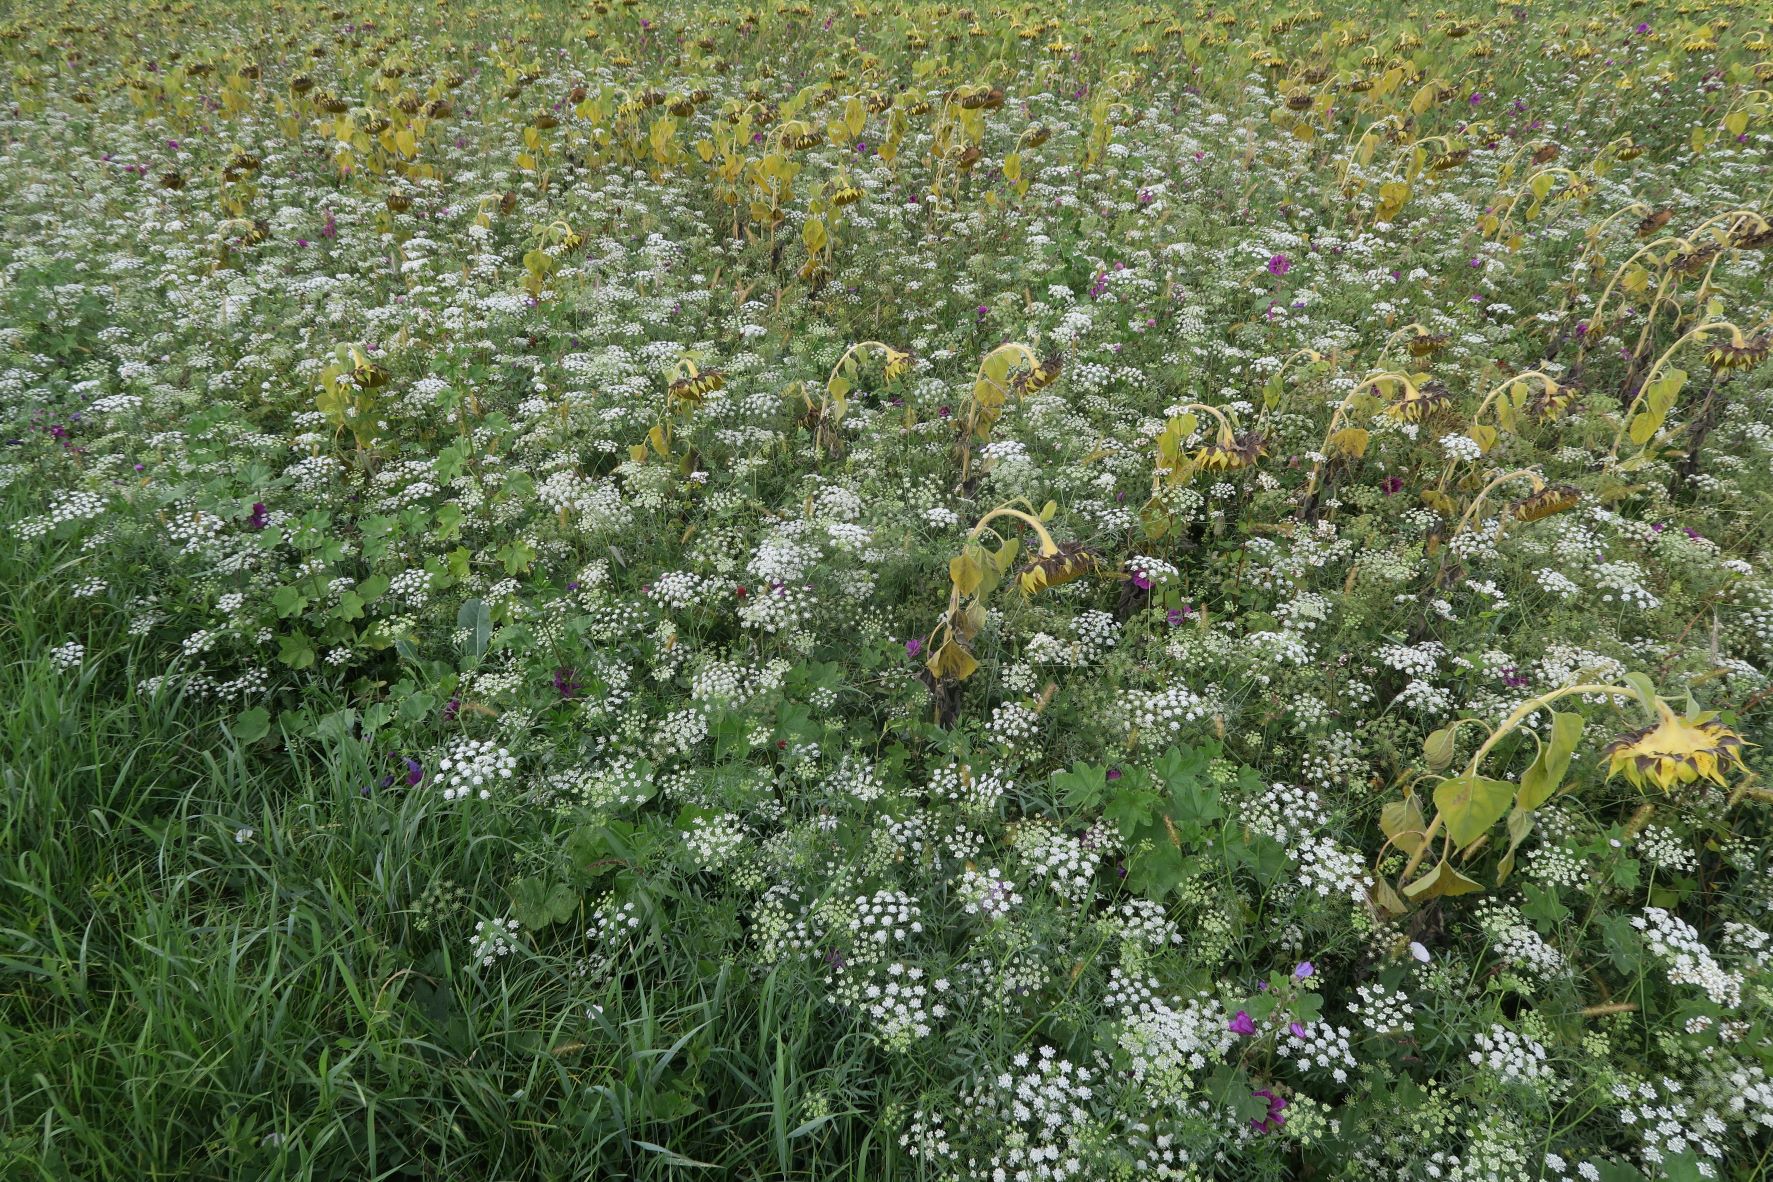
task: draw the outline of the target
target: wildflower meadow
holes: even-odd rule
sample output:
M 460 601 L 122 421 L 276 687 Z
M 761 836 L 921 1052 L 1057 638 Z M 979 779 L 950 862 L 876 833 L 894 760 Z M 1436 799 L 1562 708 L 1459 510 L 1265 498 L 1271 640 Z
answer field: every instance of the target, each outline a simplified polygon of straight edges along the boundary
M 17 0 L 0 10 L 0 1179 L 424 1180 L 1670 1182 L 1773 1176 L 1773 599 L 1773 9 L 1753 0 L 989 1 L 891 0 Z

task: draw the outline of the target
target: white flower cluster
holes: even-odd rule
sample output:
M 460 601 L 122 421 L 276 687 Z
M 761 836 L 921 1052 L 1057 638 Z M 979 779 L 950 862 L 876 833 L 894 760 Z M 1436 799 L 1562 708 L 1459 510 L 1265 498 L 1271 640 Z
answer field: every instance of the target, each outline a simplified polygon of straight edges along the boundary
M 1089 1104 L 1095 1095 L 1095 1073 L 1058 1056 L 1051 1046 L 1041 1046 L 1037 1058 L 1020 1051 L 1012 1058 L 1012 1067 L 978 1083 L 960 1102 L 958 1116 L 974 1129 L 986 1132 L 978 1141 L 988 1147 L 982 1156 L 931 1160 L 970 1178 L 1023 1182 L 1056 1182 L 1085 1176 L 1085 1153 L 1097 1126 Z M 923 1156 L 923 1146 L 908 1133 L 902 1143 L 913 1156 Z
M 1358 853 L 1341 848 L 1333 839 L 1322 835 L 1310 835 L 1302 838 L 1287 851 L 1299 866 L 1299 881 L 1304 888 L 1314 891 L 1321 897 L 1345 896 L 1358 905 L 1364 903 L 1375 880 L 1367 872 L 1366 859 Z
M 1137 578 L 1142 578 L 1154 588 L 1167 585 L 1179 576 L 1179 571 L 1173 564 L 1158 558 L 1142 555 L 1135 555 L 1128 558 L 1125 563 L 1127 571 Z
M 1106 920 L 1118 933 L 1122 940 L 1160 950 L 1167 946 L 1181 946 L 1186 942 L 1182 932 L 1166 913 L 1162 905 L 1152 900 L 1143 898 L 1132 898 L 1122 902 Z
M 1674 831 L 1664 826 L 1648 824 L 1639 832 L 1637 843 L 1639 853 L 1649 862 L 1659 868 L 1684 873 L 1695 873 L 1699 867 L 1697 857 L 1684 840 Z
M 1201 996 L 1176 1008 L 1163 1001 L 1152 1002 L 1141 1012 L 1127 1016 L 1115 1038 L 1120 1051 L 1125 1055 L 1132 1075 L 1154 1102 L 1177 1102 L 1192 1094 L 1196 1078 L 1223 1059 L 1237 1037 L 1229 1032 L 1226 1012 L 1216 998 Z
M 718 580 L 690 572 L 670 571 L 655 577 L 648 590 L 650 597 L 673 610 L 686 609 L 712 596 L 719 588 Z
M 1476 461 L 1484 454 L 1480 445 L 1468 436 L 1462 434 L 1450 433 L 1439 438 L 1439 442 L 1443 453 L 1450 461 Z
M 1122 707 L 1133 729 L 1142 732 L 1153 732 L 1153 742 L 1177 734 L 1188 724 L 1206 718 L 1210 708 L 1203 699 L 1185 686 L 1174 685 L 1158 692 L 1130 691 L 1123 696 Z
M 857 896 L 854 901 L 855 908 L 848 925 L 858 951 L 869 947 L 884 948 L 892 944 L 902 944 L 912 936 L 922 933 L 921 908 L 910 895 L 894 890 L 881 890 L 870 896 Z
M 1665 963 L 1669 982 L 1678 985 L 1693 985 L 1702 989 L 1714 1004 L 1734 1009 L 1741 1005 L 1743 980 L 1740 974 L 1727 971 L 1715 959 L 1692 926 L 1660 907 L 1648 907 L 1642 915 L 1632 917 L 1631 924 L 1645 934 L 1645 941 L 1651 952 Z
M 1321 1022 L 1295 1023 L 1289 1028 L 1284 1050 L 1300 1072 L 1327 1072 L 1334 1082 L 1341 1084 L 1347 1082 L 1349 1070 L 1357 1066 L 1349 1044 L 1350 1029 Z
M 969 867 L 964 871 L 958 890 L 964 908 L 968 913 L 992 919 L 1002 919 L 1023 902 L 1023 896 L 1015 890 L 1015 884 L 994 867 L 981 871 Z
M 18 536 L 27 540 L 41 537 L 64 523 L 95 519 L 105 513 L 106 501 L 96 494 L 77 490 L 69 491 L 63 490 L 51 495 L 48 512 L 41 516 L 22 520 L 14 528 Z
M 1363 1026 L 1374 1033 L 1391 1035 L 1411 1033 L 1414 1029 L 1413 1008 L 1407 995 L 1401 991 L 1393 991 L 1381 984 L 1373 983 L 1356 986 L 1357 1001 L 1348 1003 L 1347 1008 L 1350 1015 L 1357 1018 Z
M 1493 1024 L 1487 1032 L 1479 1032 L 1475 1038 L 1476 1048 L 1467 1056 L 1473 1065 L 1488 1069 L 1506 1083 L 1528 1083 L 1548 1078 L 1551 1073 L 1546 1064 L 1546 1051 L 1542 1045 L 1499 1024 Z
M 1658 1168 L 1668 1157 L 1691 1153 L 1697 1158 L 1701 1177 L 1716 1177 L 1714 1162 L 1722 1161 L 1724 1154 L 1721 1138 L 1729 1129 L 1723 1118 L 1692 1100 L 1682 1096 L 1683 1086 L 1678 1080 L 1663 1078 L 1659 1086 L 1646 1080 L 1635 1087 L 1622 1083 L 1613 1086 L 1613 1095 L 1623 1102 L 1616 1114 L 1620 1122 L 1636 1135 L 1640 1157 L 1655 1176 L 1664 1176 Z
M 1517 909 L 1500 903 L 1487 902 L 1478 908 L 1478 923 L 1489 939 L 1497 956 L 1512 967 L 1542 982 L 1550 981 L 1567 973 L 1567 961 L 1560 951 L 1546 942 Z
M 1033 709 L 1016 702 L 1005 702 L 996 707 L 987 728 L 995 739 L 1011 747 L 1033 739 L 1038 733 L 1039 716 Z
M 925 984 L 923 968 L 892 962 L 860 987 L 860 1003 L 870 1021 L 870 1034 L 876 1041 L 891 1050 L 906 1051 L 918 1040 L 928 1038 L 933 1032 L 933 1023 L 947 1016 L 949 1006 L 938 998 L 949 993 L 950 983 L 940 977 Z M 933 992 L 938 1000 L 930 999 Z
M 484 967 L 492 965 L 500 958 L 510 955 L 516 948 L 516 932 L 520 925 L 515 919 L 496 918 L 480 921 L 470 941 L 470 957 Z
M 517 762 L 507 749 L 497 746 L 490 740 L 458 739 L 437 763 L 437 781 L 443 790 L 443 796 L 446 801 L 465 799 L 472 794 L 483 800 L 491 798 L 491 785 L 498 780 L 511 778 Z
M 48 654 L 50 660 L 57 669 L 65 671 L 79 666 L 84 658 L 85 651 L 84 644 L 72 639 L 50 650 Z
M 723 813 L 712 817 L 696 816 L 691 819 L 691 827 L 680 834 L 699 867 L 704 870 L 716 869 L 731 859 L 743 844 L 748 831 L 737 814 Z
M 947 801 L 972 814 L 985 814 L 995 809 L 1000 799 L 1014 787 L 1012 782 L 1002 778 L 993 770 L 980 775 L 966 765 L 945 765 L 931 772 L 928 794 L 931 801 Z
M 863 803 L 871 802 L 879 798 L 885 790 L 871 763 L 862 758 L 846 754 L 840 762 L 838 767 L 827 776 L 824 782 L 824 789 L 833 796 L 844 797 Z
M 1098 853 L 1085 849 L 1081 840 L 1043 825 L 1029 823 L 1020 830 L 1015 839 L 1018 850 L 1034 875 L 1045 880 L 1048 886 L 1062 898 L 1072 902 L 1081 902 L 1091 893 Z

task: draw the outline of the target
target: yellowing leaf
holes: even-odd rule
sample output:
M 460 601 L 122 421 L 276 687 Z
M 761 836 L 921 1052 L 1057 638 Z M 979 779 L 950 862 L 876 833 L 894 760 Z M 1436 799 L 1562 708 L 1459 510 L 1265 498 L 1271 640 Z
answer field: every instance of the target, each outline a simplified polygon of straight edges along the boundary
M 1403 896 L 1418 902 L 1437 897 L 1462 895 L 1482 891 L 1482 885 L 1453 869 L 1447 862 L 1443 861 L 1432 870 L 1403 888 Z
M 947 677 L 957 681 L 964 680 L 977 670 L 978 663 L 971 653 L 953 640 L 947 640 L 926 663 L 926 667 L 937 678 Z
M 1482 836 L 1511 806 L 1515 791 L 1511 783 L 1478 776 L 1460 776 L 1444 780 L 1435 787 L 1434 800 L 1448 835 L 1458 848 L 1465 848 Z
M 1381 184 L 1379 188 L 1380 203 L 1376 215 L 1377 220 L 1384 222 L 1393 221 L 1411 195 L 1411 189 L 1407 183 L 1394 181 Z
M 1430 769 L 1437 771 L 1444 769 L 1451 764 L 1455 755 L 1455 733 L 1451 727 L 1434 730 L 1425 738 L 1423 746 L 1425 762 Z
M 810 253 L 815 253 L 822 249 L 828 240 L 827 231 L 824 223 L 821 219 L 809 218 L 803 223 L 802 234 L 803 240 Z
M 1370 434 L 1365 428 L 1349 427 L 1337 431 L 1330 438 L 1330 445 L 1347 457 L 1358 458 L 1363 457 L 1370 440 Z
M 949 565 L 951 581 L 963 596 L 971 595 L 977 590 L 983 577 L 983 569 L 970 555 L 962 554 L 951 559 Z
M 1005 177 L 1013 183 L 1019 181 L 1021 177 L 1021 159 L 1019 153 L 1010 153 L 1004 159 L 1002 167 Z
M 1641 446 L 1646 445 L 1655 435 L 1659 429 L 1664 417 L 1645 410 L 1632 417 L 1628 429 L 1628 435 L 1632 442 Z
M 1386 804 L 1381 810 L 1381 830 L 1394 844 L 1408 854 L 1414 854 L 1423 843 L 1426 827 L 1420 806 L 1413 797 Z

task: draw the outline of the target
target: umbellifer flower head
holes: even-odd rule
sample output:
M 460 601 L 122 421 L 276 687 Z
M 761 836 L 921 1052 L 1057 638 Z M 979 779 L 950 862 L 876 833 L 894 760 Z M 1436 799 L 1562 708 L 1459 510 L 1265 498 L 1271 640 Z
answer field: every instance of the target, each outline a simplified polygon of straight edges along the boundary
M 1622 773 L 1641 790 L 1651 783 L 1665 791 L 1703 778 L 1721 785 L 1730 766 L 1742 767 L 1741 750 L 1745 744 L 1741 736 L 1715 721 L 1715 712 L 1703 712 L 1685 716 L 1676 715 L 1665 703 L 1657 702 L 1658 720 L 1650 726 L 1618 736 L 1602 750 L 1610 758 L 1608 777 Z

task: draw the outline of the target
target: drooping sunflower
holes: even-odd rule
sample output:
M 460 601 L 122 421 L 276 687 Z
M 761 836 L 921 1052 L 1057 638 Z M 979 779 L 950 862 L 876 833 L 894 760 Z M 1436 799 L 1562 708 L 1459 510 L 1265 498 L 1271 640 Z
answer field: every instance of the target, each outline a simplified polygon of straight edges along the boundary
M 715 370 L 707 370 L 697 374 L 676 379 L 669 385 L 668 394 L 673 399 L 695 403 L 699 402 L 709 393 L 723 388 L 725 381 L 725 373 Z
M 1581 391 L 1574 385 L 1547 382 L 1537 387 L 1527 400 L 1524 408 L 1535 418 L 1549 420 L 1562 414 L 1573 405 Z
M 1230 436 L 1222 433 L 1214 442 L 1197 450 L 1192 458 L 1197 467 L 1209 471 L 1232 471 L 1253 465 L 1258 459 L 1267 454 L 1266 439 L 1254 431 L 1235 436 Z
M 1657 700 L 1658 721 L 1653 725 L 1615 737 L 1601 752 L 1609 757 L 1608 778 L 1621 773 L 1641 790 L 1651 784 L 1664 791 L 1702 779 L 1722 785 L 1730 767 L 1744 767 L 1740 752 L 1746 744 L 1741 736 L 1715 721 L 1715 712 L 1702 712 L 1685 716 L 1677 715 L 1665 704 Z
M 1449 341 L 1448 334 L 1428 331 L 1419 331 L 1406 342 L 1406 347 L 1411 356 L 1421 358 L 1432 356 L 1445 348 Z
M 1042 361 L 1032 369 L 1018 374 L 1013 380 L 1018 392 L 1024 395 L 1036 392 L 1050 385 L 1059 378 L 1063 364 L 1061 357 L 1053 356 Z
M 1042 590 L 1067 583 L 1099 569 L 1100 561 L 1097 555 L 1079 542 L 1058 543 L 1052 553 L 1039 555 L 1030 561 L 1018 574 L 1018 585 L 1024 595 L 1031 596 Z
M 1540 488 L 1528 496 L 1514 503 L 1511 507 L 1512 515 L 1518 520 L 1529 522 L 1537 521 L 1567 510 L 1575 506 L 1581 499 L 1580 490 L 1568 485 L 1554 485 Z
M 1735 336 L 1729 341 L 1714 345 L 1707 352 L 1706 361 L 1713 369 L 1745 369 L 1753 367 L 1763 361 L 1773 349 L 1773 336 L 1762 334 L 1752 338 Z
M 1392 417 L 1406 422 L 1420 423 L 1452 403 L 1451 393 L 1440 383 L 1429 381 L 1418 387 L 1406 387 L 1400 399 L 1386 407 L 1386 413 Z

